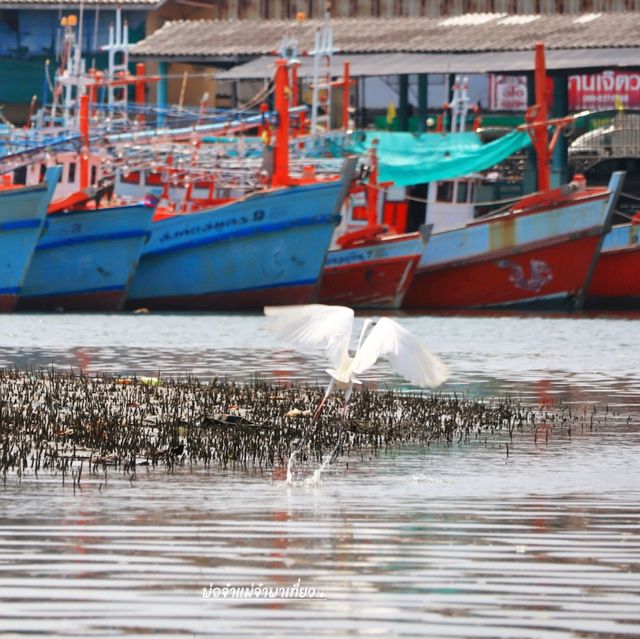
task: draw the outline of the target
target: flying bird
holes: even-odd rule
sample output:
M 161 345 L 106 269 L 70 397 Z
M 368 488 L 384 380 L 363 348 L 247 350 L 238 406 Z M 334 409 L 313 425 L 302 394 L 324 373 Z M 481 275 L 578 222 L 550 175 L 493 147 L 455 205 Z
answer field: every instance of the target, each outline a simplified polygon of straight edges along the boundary
M 294 306 L 265 307 L 264 312 L 268 319 L 270 330 L 278 337 L 301 349 L 323 347 L 332 367 L 326 370 L 331 379 L 326 391 L 304 435 L 290 456 L 287 466 L 287 483 L 293 483 L 293 462 L 302 449 L 324 404 L 334 389 L 342 390 L 345 398 L 343 413 L 345 417 L 354 384 L 361 383 L 357 376 L 369 369 L 382 357 L 388 358 L 393 368 L 408 381 L 420 387 L 435 387 L 443 383 L 449 376 L 449 370 L 438 358 L 429 351 L 419 338 L 395 321 L 388 318 L 381 318 L 377 323 L 370 319 L 365 320 L 354 355 L 350 356 L 349 349 L 353 327 L 354 311 L 348 307 L 315 304 Z M 333 463 L 340 449 L 344 419 L 343 419 L 336 444 L 331 454 L 314 474 L 314 479 L 318 479 L 327 465 Z
M 354 355 L 350 356 L 349 349 L 355 312 L 349 307 L 312 304 L 295 306 L 265 307 L 264 312 L 269 320 L 269 328 L 279 338 L 303 349 L 323 347 L 332 367 L 326 370 L 331 379 L 323 399 L 314 416 L 315 421 L 326 400 L 335 388 L 343 391 L 345 399 L 344 416 L 355 384 L 361 383 L 357 376 L 368 370 L 382 357 L 386 357 L 394 369 L 409 382 L 420 387 L 438 387 L 449 377 L 449 369 L 439 358 L 430 352 L 419 338 L 394 320 L 384 317 L 375 322 L 369 318 L 365 320 Z

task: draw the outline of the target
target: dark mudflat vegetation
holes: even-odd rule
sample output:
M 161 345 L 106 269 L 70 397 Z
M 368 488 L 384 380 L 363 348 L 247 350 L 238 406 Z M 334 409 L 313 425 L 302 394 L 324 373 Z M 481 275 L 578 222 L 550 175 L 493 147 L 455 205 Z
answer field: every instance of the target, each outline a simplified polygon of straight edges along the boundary
M 348 457 L 365 451 L 375 452 L 405 444 L 463 444 L 501 434 L 509 455 L 508 441 L 517 433 L 528 433 L 543 443 L 554 428 L 566 433 L 595 428 L 607 415 L 606 409 L 582 408 L 578 413 L 563 405 L 536 407 L 508 397 L 480 400 L 445 394 L 425 394 L 363 389 L 353 394 L 346 420 L 342 419 L 343 403 L 339 394 L 331 397 L 316 423 L 310 418 L 325 390 L 317 386 L 271 384 L 257 380 L 250 383 L 235 383 L 222 380 L 121 378 L 110 376 L 89 376 L 55 372 L 27 372 L 0 370 L 0 473 L 3 478 L 48 473 L 79 484 L 86 475 L 102 474 L 112 469 L 133 477 L 140 467 L 161 467 L 170 471 L 179 466 L 195 466 L 269 470 L 286 464 L 293 450 L 303 443 L 299 462 L 318 462 L 340 442 L 340 455 Z

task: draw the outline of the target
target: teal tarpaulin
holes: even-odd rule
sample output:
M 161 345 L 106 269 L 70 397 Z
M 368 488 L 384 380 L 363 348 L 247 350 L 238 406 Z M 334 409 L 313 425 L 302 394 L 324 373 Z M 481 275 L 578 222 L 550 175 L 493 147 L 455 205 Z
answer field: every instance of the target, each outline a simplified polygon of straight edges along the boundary
M 402 132 L 372 131 L 364 131 L 353 134 L 352 142 L 346 150 L 361 155 L 369 149 L 373 140 L 378 139 L 377 152 L 379 163 L 379 182 L 392 182 L 399 187 L 459 177 L 489 168 L 530 144 L 528 132 L 514 131 L 492 142 L 483 144 L 477 134 L 470 132 L 441 134 L 429 133 L 418 135 Z

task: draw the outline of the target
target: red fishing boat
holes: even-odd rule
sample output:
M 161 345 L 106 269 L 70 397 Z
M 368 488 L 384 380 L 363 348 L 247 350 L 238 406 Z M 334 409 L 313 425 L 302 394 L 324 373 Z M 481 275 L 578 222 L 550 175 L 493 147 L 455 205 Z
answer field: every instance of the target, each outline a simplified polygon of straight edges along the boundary
M 420 233 L 400 234 L 389 234 L 385 226 L 367 228 L 365 237 L 354 232 L 348 237 L 341 237 L 342 243 L 340 248 L 329 251 L 326 262 L 319 297 L 321 303 L 347 305 L 357 308 L 399 308 L 413 276 L 424 246 L 424 238 Z
M 640 304 L 640 252 L 640 215 L 636 214 L 630 223 L 614 226 L 605 238 L 599 258 L 588 291 L 587 305 L 592 306 L 621 307 L 631 307 L 638 308 Z
M 527 112 L 527 126 L 536 150 L 539 192 L 520 199 L 507 211 L 499 215 L 471 220 L 464 225 L 448 229 L 435 228 L 421 259 L 403 304 L 403 308 L 475 308 L 500 306 L 581 304 L 596 263 L 603 238 L 609 229 L 612 212 L 619 193 L 624 173 L 615 173 L 608 188 L 587 188 L 583 179 L 579 177 L 569 185 L 555 189 L 550 189 L 550 159 L 561 130 L 571 119 L 547 120 L 546 77 L 543 46 L 536 46 L 536 105 Z M 549 143 L 548 128 L 551 124 L 555 126 L 553 138 Z
M 335 247 L 328 251 L 319 292 L 319 301 L 328 304 L 342 304 L 357 308 L 399 308 L 408 289 L 429 234 L 426 226 L 418 232 L 408 233 L 399 233 L 395 227 L 406 223 L 406 207 L 403 203 L 383 202 L 379 196 L 389 184 L 379 185 L 377 179 L 377 160 L 375 146 L 370 149 L 367 165 L 369 172 L 366 182 L 353 184 L 348 202 L 343 211 L 345 218 Z M 384 225 L 378 222 L 381 215 Z

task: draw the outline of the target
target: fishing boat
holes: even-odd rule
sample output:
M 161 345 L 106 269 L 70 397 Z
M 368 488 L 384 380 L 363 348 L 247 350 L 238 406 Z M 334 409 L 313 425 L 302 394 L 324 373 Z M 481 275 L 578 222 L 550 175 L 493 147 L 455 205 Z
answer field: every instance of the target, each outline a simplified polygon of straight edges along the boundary
M 335 181 L 323 184 L 304 185 L 258 193 L 229 204 L 185 215 L 178 215 L 155 221 L 152 225 L 150 238 L 145 247 L 127 298 L 127 308 L 145 307 L 156 309 L 209 310 L 257 309 L 270 304 L 299 304 L 314 301 L 321 271 L 334 228 L 338 221 L 344 181 Z
M 390 234 L 385 227 L 381 226 L 379 235 L 375 236 L 346 238 L 341 248 L 330 250 L 327 255 L 319 295 L 319 301 L 326 304 L 348 305 L 354 308 L 396 309 L 400 307 L 410 284 L 424 247 L 425 237 L 419 233 L 401 234 Z
M 615 173 L 608 188 L 590 189 L 575 183 L 566 188 L 553 190 L 523 198 L 507 212 L 487 219 L 474 220 L 461 227 L 434 232 L 419 264 L 402 306 L 407 309 L 428 308 L 438 309 L 536 305 L 546 307 L 551 306 L 573 305 L 581 296 L 590 270 L 595 266 L 599 249 L 618 195 L 623 176 Z
M 141 250 L 148 233 L 155 207 L 154 201 L 132 205 L 54 213 L 47 217 L 43 233 L 37 244 L 19 296 L 18 310 L 41 311 L 117 311 L 122 308 L 128 286 L 136 269 Z
M 550 159 L 559 131 L 570 119 L 548 120 L 545 92 L 546 76 L 542 44 L 536 46 L 536 105 L 527 112 L 527 127 L 536 151 L 539 192 L 521 198 L 500 214 L 471 219 L 462 225 L 456 224 L 450 228 L 434 227 L 431 239 L 423 254 L 402 306 L 409 309 L 481 308 L 499 306 L 578 306 L 582 304 L 604 237 L 610 228 L 611 218 L 621 187 L 624 173 L 614 173 L 608 187 L 588 188 L 580 175 L 571 184 L 555 189 L 550 189 Z M 549 143 L 548 128 L 551 124 L 557 128 L 553 138 Z M 458 201 L 453 193 L 449 201 Z
M 595 270 L 588 289 L 587 305 L 593 307 L 615 307 L 638 308 L 640 304 L 640 279 L 637 275 L 640 271 L 640 219 L 635 219 L 627 224 L 615 225 L 605 237 Z
M 58 164 L 61 179 L 56 188 L 57 197 L 49 206 L 45 223 L 26 274 L 18 302 L 17 310 L 44 311 L 60 310 L 71 311 L 116 311 L 121 309 L 147 235 L 157 203 L 154 197 L 138 203 L 118 203 L 101 206 L 105 188 L 99 187 L 101 165 L 89 148 L 89 97 L 85 94 L 80 96 L 79 121 L 80 139 L 84 148 L 79 152 L 63 152 L 47 160 Z M 45 169 L 46 164 L 31 162 L 26 168 L 26 178 L 30 179 L 34 172 Z
M 15 186 L 5 182 L 0 189 L 0 312 L 11 312 L 15 307 L 23 285 L 24 278 L 31 260 L 44 223 L 48 205 L 52 195 L 54 186 L 61 170 L 53 168 L 47 172 L 45 183 L 28 186 Z
M 351 183 L 355 159 L 345 161 L 341 175 L 317 177 L 311 172 L 294 179 L 289 173 L 289 109 L 287 61 L 277 61 L 275 80 L 275 100 L 278 122 L 273 149 L 273 169 L 269 186 L 226 203 L 190 212 L 162 215 L 152 224 L 151 237 L 145 247 L 127 299 L 127 306 L 160 309 L 217 310 L 259 309 L 265 305 L 306 303 L 316 300 L 318 283 L 334 229 L 340 219 L 340 208 Z
M 377 181 L 377 157 L 374 145 L 369 151 L 366 165 L 368 173 L 365 180 L 353 184 L 343 210 L 343 219 L 337 231 L 338 236 L 333 247 L 328 252 L 319 293 L 319 301 L 326 304 L 342 304 L 356 308 L 397 309 L 401 305 L 429 236 L 430 228 L 423 225 L 419 232 L 401 233 L 395 228 L 405 222 L 399 219 L 396 203 L 383 201 L 379 196 L 383 191 Z

